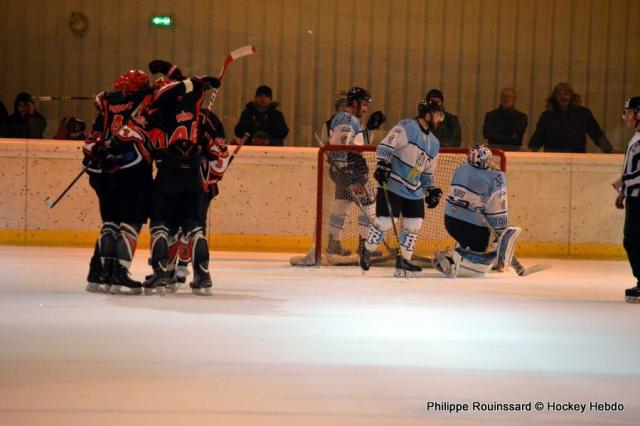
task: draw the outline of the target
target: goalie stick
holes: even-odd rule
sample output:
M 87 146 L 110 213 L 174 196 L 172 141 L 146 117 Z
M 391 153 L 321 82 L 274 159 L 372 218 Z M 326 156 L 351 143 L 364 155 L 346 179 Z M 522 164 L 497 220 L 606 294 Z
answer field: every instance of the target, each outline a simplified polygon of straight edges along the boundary
M 535 264 L 529 267 L 525 267 L 517 258 L 514 253 L 512 260 L 511 265 L 519 276 L 525 276 L 551 268 L 551 265 L 546 263 Z M 476 215 L 477 215 L 490 232 L 491 237 L 494 241 L 498 239 L 498 235 L 494 228 L 493 228 L 484 214 L 479 209 L 475 209 Z

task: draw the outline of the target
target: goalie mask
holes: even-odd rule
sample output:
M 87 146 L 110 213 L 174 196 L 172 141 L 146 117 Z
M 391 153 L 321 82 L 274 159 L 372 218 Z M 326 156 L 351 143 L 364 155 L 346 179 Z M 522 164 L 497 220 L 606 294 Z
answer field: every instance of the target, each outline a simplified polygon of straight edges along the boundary
M 492 153 L 490 149 L 485 145 L 475 145 L 469 150 L 468 157 L 468 163 L 474 167 L 482 169 L 489 169 L 491 165 Z
M 126 92 L 135 92 L 149 87 L 150 83 L 149 79 L 145 72 L 141 70 L 129 70 L 124 73 L 113 82 L 113 89 L 116 90 Z

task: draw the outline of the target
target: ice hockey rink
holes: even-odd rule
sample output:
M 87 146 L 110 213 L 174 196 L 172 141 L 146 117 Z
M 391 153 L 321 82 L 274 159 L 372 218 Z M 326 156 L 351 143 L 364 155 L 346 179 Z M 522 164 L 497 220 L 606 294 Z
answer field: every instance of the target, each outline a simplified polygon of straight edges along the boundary
M 114 296 L 91 294 L 83 290 L 90 249 L 14 247 L 3 246 L 0 251 L 0 425 L 117 425 L 128 424 L 173 425 L 366 425 L 485 424 L 638 424 L 640 420 L 640 340 L 637 333 L 640 306 L 624 303 L 624 288 L 634 285 L 627 262 L 550 260 L 554 268 L 522 278 L 512 272 L 494 273 L 483 279 L 450 280 L 428 270 L 421 279 L 392 278 L 390 269 L 374 268 L 365 276 L 355 267 L 292 268 L 286 254 L 213 253 L 214 297 L 197 297 L 185 289 L 173 296 Z M 428 401 L 456 403 L 544 403 L 544 410 L 527 412 L 475 411 L 452 413 L 425 409 Z M 136 279 L 147 273 L 147 251 L 138 252 L 132 271 Z M 547 403 L 587 404 L 586 411 L 548 411 Z M 623 411 L 592 411 L 589 402 L 623 404 Z M 526 266 L 541 260 L 521 259 Z

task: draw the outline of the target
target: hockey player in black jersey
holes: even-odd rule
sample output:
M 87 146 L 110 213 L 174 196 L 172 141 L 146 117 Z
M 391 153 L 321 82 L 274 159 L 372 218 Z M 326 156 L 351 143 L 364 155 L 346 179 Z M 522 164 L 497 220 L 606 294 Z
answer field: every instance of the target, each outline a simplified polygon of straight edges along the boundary
M 625 103 L 623 113 L 623 119 L 629 128 L 635 129 L 635 133 L 629 142 L 626 152 L 621 177 L 614 184 L 614 188 L 618 190 L 618 194 L 615 204 L 618 209 L 625 209 L 625 219 L 623 235 L 623 242 L 633 274 L 637 281 L 637 285 L 625 291 L 625 301 L 632 303 L 640 303 L 640 96 L 629 98 Z
M 208 269 L 209 255 L 208 246 L 201 224 L 202 205 L 206 201 L 200 178 L 200 166 L 204 150 L 198 141 L 198 120 L 206 89 L 219 87 L 220 81 L 214 77 L 204 76 L 170 82 L 156 91 L 147 109 L 127 123 L 118 133 L 119 138 L 143 141 L 152 153 L 158 170 L 152 186 L 151 203 L 151 265 L 154 273 L 143 283 L 145 294 L 164 293 L 168 286 L 173 291 L 172 274 L 169 265 L 169 246 L 172 230 L 181 227 L 193 248 L 194 278 L 190 285 L 195 294 L 210 294 L 211 280 Z
M 135 110 L 149 101 L 151 93 L 148 76 L 141 70 L 129 70 L 113 82 L 113 90 L 98 94 L 95 99 L 98 115 L 86 140 L 83 149 L 85 157 L 83 163 L 89 175 L 90 184 L 98 196 L 102 225 L 100 235 L 96 243 L 87 280 L 86 290 L 92 292 L 120 293 L 122 288 L 128 288 L 131 293 L 137 294 L 141 292 L 141 283 L 130 279 L 128 271 L 136 249 L 138 234 L 148 215 L 148 198 L 151 182 L 151 157 L 142 143 L 119 143 L 112 139 Z

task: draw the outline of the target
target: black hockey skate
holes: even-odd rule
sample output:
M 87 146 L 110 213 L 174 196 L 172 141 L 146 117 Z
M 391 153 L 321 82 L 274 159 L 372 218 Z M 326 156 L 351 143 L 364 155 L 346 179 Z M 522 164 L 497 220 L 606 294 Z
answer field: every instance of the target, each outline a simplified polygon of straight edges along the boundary
M 362 270 L 367 272 L 370 268 L 370 261 L 372 256 L 372 252 L 368 251 L 364 245 L 365 244 L 363 244 L 359 246 L 359 264 Z
M 102 269 L 101 264 L 98 266 L 94 265 L 92 260 L 87 278 L 87 284 L 85 290 L 92 293 L 104 293 L 104 289 L 103 286 L 105 282 L 102 276 Z
M 210 274 L 208 272 L 196 271 L 194 276 L 194 280 L 190 284 L 190 286 L 194 295 L 203 296 L 212 296 L 211 288 L 212 286 L 212 282 Z
M 365 246 L 366 240 L 360 237 L 359 236 L 358 251 L 359 255 L 361 252 L 361 250 L 366 249 Z M 379 257 L 383 255 L 384 254 L 380 251 L 376 250 L 377 251 L 370 252 L 370 257 Z
M 625 290 L 625 301 L 629 303 L 640 303 L 640 286 L 638 286 Z
M 109 291 L 110 294 L 123 294 L 140 295 L 142 292 L 142 283 L 131 279 L 129 276 L 129 272 L 127 268 L 119 263 L 115 265 L 111 280 L 111 285 Z M 122 291 L 122 287 L 129 289 L 126 291 Z
M 332 255 L 345 256 L 349 256 L 353 253 L 349 250 L 343 248 L 340 241 L 335 239 L 330 236 L 327 248 L 327 254 Z
M 171 271 L 167 271 L 160 268 L 155 268 L 153 274 L 146 279 L 142 285 L 145 295 L 150 295 L 155 294 L 162 295 L 166 294 L 168 288 L 170 292 L 175 285 L 171 283 Z
M 405 270 L 406 272 L 406 277 L 411 277 L 416 275 L 422 271 L 422 268 L 409 262 L 409 261 L 400 256 L 398 256 L 396 260 L 394 277 L 405 277 Z

